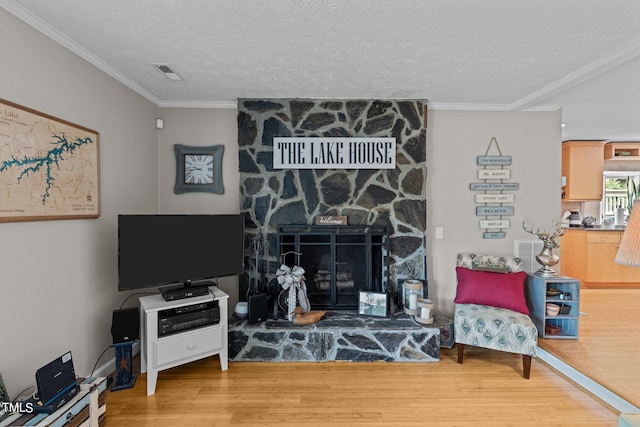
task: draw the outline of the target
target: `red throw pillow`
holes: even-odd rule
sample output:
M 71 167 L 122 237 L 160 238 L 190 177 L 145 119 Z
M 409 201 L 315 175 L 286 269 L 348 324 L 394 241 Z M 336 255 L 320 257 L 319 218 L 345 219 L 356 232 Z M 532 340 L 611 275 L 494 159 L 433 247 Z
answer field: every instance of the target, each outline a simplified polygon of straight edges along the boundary
M 456 296 L 453 302 L 461 304 L 474 304 L 485 305 L 504 308 L 516 311 L 525 314 L 529 314 L 529 310 L 526 303 L 524 288 L 524 284 L 526 277 L 526 272 L 509 273 L 505 274 L 480 271 L 476 271 L 461 267 L 456 267 L 457 280 L 458 282 Z

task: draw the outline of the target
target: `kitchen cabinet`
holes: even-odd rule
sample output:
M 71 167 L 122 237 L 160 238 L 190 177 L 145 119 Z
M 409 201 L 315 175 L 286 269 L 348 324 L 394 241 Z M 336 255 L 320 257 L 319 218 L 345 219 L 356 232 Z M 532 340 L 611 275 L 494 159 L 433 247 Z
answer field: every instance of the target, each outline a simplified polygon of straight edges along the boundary
M 640 286 L 640 267 L 633 267 L 629 266 L 619 265 L 620 269 L 620 281 L 624 283 L 636 283 Z
M 615 263 L 615 259 L 623 232 L 622 230 L 609 230 L 605 231 L 580 229 L 574 230 L 569 229 L 560 242 L 560 259 L 561 265 L 560 274 L 575 277 L 582 281 L 584 287 L 640 287 L 640 267 L 623 266 Z
M 586 281 L 591 282 L 620 282 L 620 265 L 615 263 L 615 259 L 619 245 L 621 232 L 609 231 L 586 231 L 587 250 L 586 269 L 587 267 L 586 277 Z
M 604 159 L 607 160 L 613 159 L 620 160 L 640 160 L 640 144 L 636 143 L 624 142 L 610 142 L 605 145 L 604 150 Z
M 600 141 L 567 141 L 562 144 L 562 174 L 566 179 L 566 185 L 564 189 L 564 201 L 576 201 L 601 200 L 603 192 L 604 148 L 604 144 Z
M 564 235 L 560 239 L 560 273 L 566 276 L 579 278 L 583 283 L 586 279 L 586 266 L 587 252 L 586 231 L 578 230 L 568 229 Z

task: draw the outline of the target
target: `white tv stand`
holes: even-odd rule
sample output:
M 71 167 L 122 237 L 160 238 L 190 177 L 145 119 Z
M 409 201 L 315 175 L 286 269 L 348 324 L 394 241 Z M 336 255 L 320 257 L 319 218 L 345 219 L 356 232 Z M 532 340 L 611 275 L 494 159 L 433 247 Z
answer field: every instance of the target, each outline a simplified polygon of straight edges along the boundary
M 141 373 L 147 372 L 147 395 L 153 395 L 155 391 L 158 373 L 160 371 L 214 355 L 219 354 L 221 369 L 225 371 L 228 367 L 228 295 L 216 287 L 210 287 L 210 294 L 203 296 L 170 301 L 165 301 L 160 294 L 139 298 L 140 307 L 141 343 Z M 207 302 L 214 300 L 218 301 L 220 312 L 220 323 L 160 337 L 158 335 L 158 315 L 159 311 Z

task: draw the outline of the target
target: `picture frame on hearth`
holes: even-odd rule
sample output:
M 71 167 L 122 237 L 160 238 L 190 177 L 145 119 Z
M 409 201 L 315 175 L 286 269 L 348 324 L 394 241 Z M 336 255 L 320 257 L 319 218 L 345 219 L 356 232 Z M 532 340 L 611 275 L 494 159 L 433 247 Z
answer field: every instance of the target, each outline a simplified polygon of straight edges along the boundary
M 365 291 L 360 291 L 359 294 L 358 313 L 361 315 L 369 315 L 383 317 L 387 317 L 387 305 L 388 299 L 386 293 L 371 292 Z

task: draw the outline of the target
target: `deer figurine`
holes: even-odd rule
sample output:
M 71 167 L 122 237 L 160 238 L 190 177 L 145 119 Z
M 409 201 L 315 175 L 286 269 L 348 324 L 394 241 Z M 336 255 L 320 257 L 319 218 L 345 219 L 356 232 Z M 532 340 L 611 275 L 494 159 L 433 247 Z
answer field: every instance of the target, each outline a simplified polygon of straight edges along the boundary
M 522 225 L 524 230 L 529 233 L 537 236 L 543 243 L 543 248 L 539 254 L 536 257 L 537 262 L 543 266 L 535 274 L 545 277 L 554 277 L 559 276 L 557 272 L 551 268 L 559 262 L 559 256 L 553 253 L 553 249 L 559 247 L 559 244 L 554 240 L 557 238 L 565 234 L 566 230 L 561 229 L 560 223 L 552 222 L 554 229 L 553 233 L 551 233 L 537 229 L 534 232 L 531 226 L 528 230 L 523 219 Z

